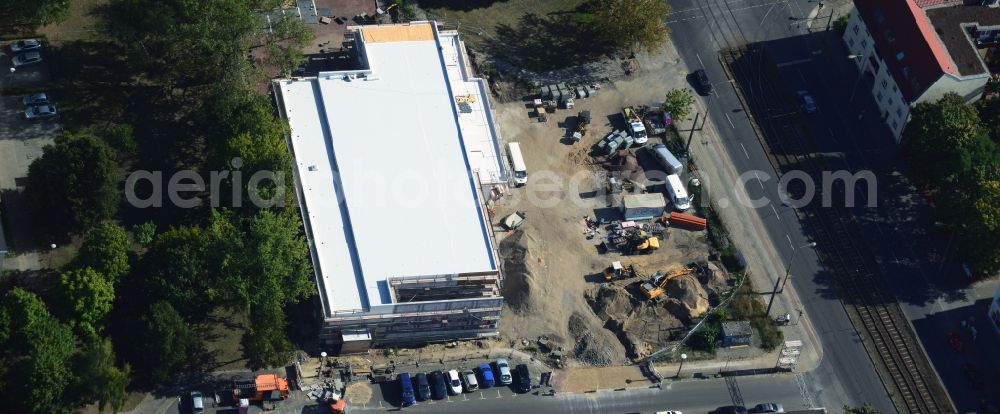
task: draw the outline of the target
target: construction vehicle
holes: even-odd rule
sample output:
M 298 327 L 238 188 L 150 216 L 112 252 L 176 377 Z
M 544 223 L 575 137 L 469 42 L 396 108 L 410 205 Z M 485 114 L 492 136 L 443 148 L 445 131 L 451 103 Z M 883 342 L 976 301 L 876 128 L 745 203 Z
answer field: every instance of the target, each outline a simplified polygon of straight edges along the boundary
M 580 111 L 577 117 L 577 121 L 576 130 L 572 135 L 573 141 L 574 143 L 580 140 L 584 136 L 585 136 L 589 125 L 591 121 L 591 115 L 590 110 Z
M 605 280 L 609 282 L 618 279 L 624 279 L 634 277 L 638 274 L 633 263 L 626 267 L 624 267 L 620 261 L 614 261 L 609 267 L 604 270 L 603 275 Z
M 290 394 L 287 379 L 274 374 L 257 375 L 253 380 L 236 380 L 233 384 L 233 396 L 234 400 L 247 399 L 253 401 L 272 401 L 288 399 Z
M 625 270 L 620 261 L 614 261 L 609 267 L 604 270 L 603 274 L 605 281 L 612 281 L 613 279 L 620 278 L 624 277 L 624 270 Z
M 658 271 L 648 278 L 640 283 L 640 289 L 648 300 L 659 300 L 665 293 L 665 287 L 670 280 L 690 274 L 694 271 L 694 267 L 688 266 L 683 268 L 672 271 L 669 273 L 665 273 Z
M 643 120 L 637 111 L 631 106 L 624 107 L 622 112 L 631 137 L 634 138 L 635 144 L 645 144 L 648 140 L 648 135 Z

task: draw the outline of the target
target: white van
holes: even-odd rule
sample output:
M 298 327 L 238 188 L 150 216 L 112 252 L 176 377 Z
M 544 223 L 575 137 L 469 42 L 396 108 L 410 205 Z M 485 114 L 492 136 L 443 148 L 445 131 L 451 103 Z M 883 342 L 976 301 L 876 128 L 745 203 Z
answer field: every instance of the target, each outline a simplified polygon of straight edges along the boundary
M 528 176 L 525 163 L 518 142 L 512 142 L 508 144 L 509 154 L 512 168 L 514 181 L 518 187 L 527 183 L 527 176 Z
M 670 174 L 667 178 L 665 185 L 665 190 L 666 194 L 670 199 L 675 210 L 682 211 L 688 210 L 691 206 L 692 198 L 688 193 L 679 176 L 675 174 Z
M 652 154 L 668 174 L 680 174 L 683 170 L 683 164 L 669 151 L 665 145 L 661 144 L 656 144 L 650 148 Z

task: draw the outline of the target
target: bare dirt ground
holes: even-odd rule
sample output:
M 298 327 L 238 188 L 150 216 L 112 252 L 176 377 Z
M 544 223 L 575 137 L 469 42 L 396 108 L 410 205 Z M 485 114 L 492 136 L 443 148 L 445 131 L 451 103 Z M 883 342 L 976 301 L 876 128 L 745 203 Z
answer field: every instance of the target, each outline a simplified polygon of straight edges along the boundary
M 495 110 L 504 142 L 519 142 L 529 171 L 529 181 L 526 187 L 514 189 L 495 206 L 494 217 L 499 219 L 514 211 L 524 211 L 527 218 L 519 233 L 499 233 L 501 255 L 519 259 L 506 261 L 505 272 L 504 295 L 508 302 L 501 321 L 501 334 L 505 339 L 534 338 L 545 335 L 579 358 L 568 365 L 610 365 L 630 362 L 625 347 L 588 305 L 585 295 L 601 283 L 600 272 L 614 260 L 622 260 L 625 265 L 634 263 L 646 274 L 659 270 L 668 270 L 695 260 L 705 260 L 708 254 L 707 241 L 704 233 L 671 228 L 667 239 L 661 242 L 660 250 L 650 255 L 622 257 L 614 253 L 600 255 L 596 248 L 600 237 L 588 240 L 585 236 L 584 216 L 594 217 L 609 207 L 604 198 L 587 197 L 604 183 L 604 178 L 598 166 L 591 165 L 587 152 L 596 141 L 612 130 L 624 127 L 620 112 L 623 105 L 649 105 L 660 100 L 669 89 L 689 86 L 676 84 L 676 79 L 684 79 L 675 50 L 669 49 L 655 55 L 639 55 L 641 70 L 632 76 L 602 85 L 596 97 L 578 100 L 576 108 L 549 114 L 549 122 L 541 123 L 529 114 L 533 111 L 526 102 L 519 101 L 497 104 Z M 582 141 L 574 145 L 565 144 L 566 125 L 573 125 L 573 119 L 580 110 L 590 110 L 593 118 L 589 131 Z M 647 310 L 657 316 L 657 310 Z M 660 142 L 655 137 L 650 143 Z

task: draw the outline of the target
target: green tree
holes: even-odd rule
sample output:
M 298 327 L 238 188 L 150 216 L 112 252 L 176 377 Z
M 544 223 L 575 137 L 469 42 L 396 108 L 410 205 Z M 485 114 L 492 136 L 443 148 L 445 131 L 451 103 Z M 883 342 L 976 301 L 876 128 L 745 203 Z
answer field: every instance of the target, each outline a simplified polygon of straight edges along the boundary
M 666 93 L 664 101 L 661 106 L 662 110 L 671 113 L 673 120 L 682 121 L 687 119 L 694 101 L 694 97 L 688 89 L 673 89 Z
M 844 406 L 844 414 L 881 414 L 881 412 L 869 404 L 867 402 L 864 406 L 860 407 L 856 407 Z
M 25 31 L 32 31 L 44 25 L 61 21 L 67 17 L 69 8 L 69 0 L 0 0 L 0 10 L 4 10 L 5 13 L 3 25 Z
M 115 295 L 115 291 L 113 283 L 109 278 L 88 267 L 80 269 L 75 269 L 62 273 L 61 278 L 62 293 L 74 324 L 82 332 L 91 336 L 95 336 L 103 331 L 106 317 L 110 313 Z
M 241 0 L 112 0 L 104 11 L 102 28 L 106 35 L 117 42 L 131 60 L 143 66 L 153 80 L 164 84 L 184 87 L 224 81 L 228 79 L 242 79 L 253 72 L 246 54 L 254 42 L 254 35 L 266 26 L 266 22 L 250 8 L 248 2 Z
M 140 319 L 135 334 L 135 341 L 129 347 L 132 361 L 154 380 L 161 381 L 188 366 L 192 357 L 199 349 L 201 345 L 197 337 L 186 322 L 168 302 L 161 301 L 153 304 Z
M 71 330 L 52 316 L 37 296 L 19 288 L 15 288 L 0 296 L 0 387 L 5 393 L 4 409 L 13 412 L 42 413 L 61 413 L 70 411 L 70 404 L 64 394 L 73 376 L 70 363 L 74 348 L 74 339 Z
M 935 186 L 954 180 L 956 173 L 962 169 L 962 157 L 963 151 L 976 145 L 986 137 L 986 131 L 975 109 L 965 103 L 958 94 L 949 93 L 937 102 L 927 102 L 916 105 L 911 113 L 912 118 L 903 135 L 902 140 L 903 149 L 910 157 L 910 164 L 916 167 L 910 171 L 923 181 L 928 182 Z
M 659 50 L 667 39 L 668 31 L 665 21 L 672 9 L 666 2 L 659 0 L 594 0 L 593 5 L 595 17 L 594 22 L 597 26 L 597 30 L 608 43 L 618 48 L 639 48 L 651 52 Z
M 121 177 L 113 151 L 97 136 L 87 133 L 69 133 L 56 138 L 54 145 L 45 146 L 42 157 L 30 164 L 26 192 L 28 200 L 35 211 L 50 212 L 51 219 L 64 230 L 75 230 L 86 229 L 115 215 L 120 201 L 120 192 L 118 188 Z
M 226 244 L 232 241 L 216 237 L 197 226 L 186 226 L 168 230 L 158 235 L 140 262 L 141 271 L 136 274 L 145 282 L 140 285 L 147 296 L 166 300 L 190 317 L 196 317 L 205 315 L 228 295 L 229 288 L 222 283 L 221 269 L 222 263 L 232 256 Z
M 312 272 L 308 246 L 300 231 L 301 226 L 298 215 L 291 212 L 275 212 L 263 210 L 248 220 L 243 220 L 246 231 L 241 244 L 238 248 L 240 260 L 231 262 L 235 265 L 226 272 L 232 280 L 228 284 L 236 295 L 236 300 L 241 303 L 247 303 L 252 310 L 254 305 L 274 303 L 281 305 L 292 303 L 309 296 L 313 293 L 314 286 L 311 277 Z
M 255 370 L 267 367 L 281 366 L 288 363 L 293 356 L 294 348 L 289 340 L 285 331 L 285 318 L 282 307 L 272 300 L 272 302 L 251 306 L 249 329 L 244 334 L 241 342 L 245 356 L 251 369 Z
M 978 108 L 980 116 L 983 121 L 990 136 L 994 142 L 1000 144 L 1000 98 L 996 97 L 992 97 L 991 99 L 985 99 L 978 102 Z
M 77 356 L 75 365 L 76 379 L 74 390 L 82 402 L 88 403 L 97 400 L 99 411 L 103 412 L 106 406 L 111 408 L 112 412 L 117 413 L 123 406 L 127 397 L 127 390 L 130 380 L 131 367 L 126 363 L 120 369 L 116 364 L 116 360 L 111 341 L 107 339 L 94 338 L 85 344 L 81 352 Z
M 132 230 L 138 243 L 143 246 L 147 247 L 155 240 L 156 232 L 156 224 L 151 221 L 147 221 L 147 222 L 133 226 Z
M 98 225 L 87 233 L 86 237 L 77 255 L 77 261 L 78 267 L 89 267 L 106 276 L 114 283 L 130 271 L 130 249 L 131 243 L 124 229 L 113 222 L 105 221 Z
M 304 21 L 291 14 L 283 14 L 276 20 L 271 20 L 270 30 L 264 31 L 265 62 L 270 66 L 278 69 L 278 74 L 282 76 L 290 76 L 293 71 L 305 61 L 302 48 L 313 41 L 314 37 L 312 30 L 305 26 Z

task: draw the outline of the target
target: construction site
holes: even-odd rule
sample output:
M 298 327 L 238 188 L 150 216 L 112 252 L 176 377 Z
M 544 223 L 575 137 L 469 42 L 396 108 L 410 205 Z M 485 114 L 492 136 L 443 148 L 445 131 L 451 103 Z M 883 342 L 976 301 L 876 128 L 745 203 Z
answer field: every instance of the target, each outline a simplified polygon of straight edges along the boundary
M 664 165 L 655 150 L 666 142 L 671 117 L 658 109 L 668 86 L 657 83 L 660 71 L 671 70 L 671 56 L 664 54 L 643 59 L 645 67 L 630 65 L 626 77 L 603 83 L 541 85 L 536 95 L 527 100 L 500 104 L 495 108 L 505 142 L 517 142 L 522 150 L 529 177 L 527 184 L 495 202 L 493 214 L 504 278 L 505 309 L 500 324 L 501 337 L 513 343 L 535 343 L 527 348 L 555 354 L 551 359 L 554 366 L 599 366 L 635 363 L 659 349 L 676 344 L 704 314 L 734 287 L 735 277 L 714 261 L 705 222 L 694 203 L 671 199 L 668 177 L 676 173 L 686 190 L 691 191 L 691 166 Z M 512 230 L 506 217 L 517 216 L 518 226 Z

